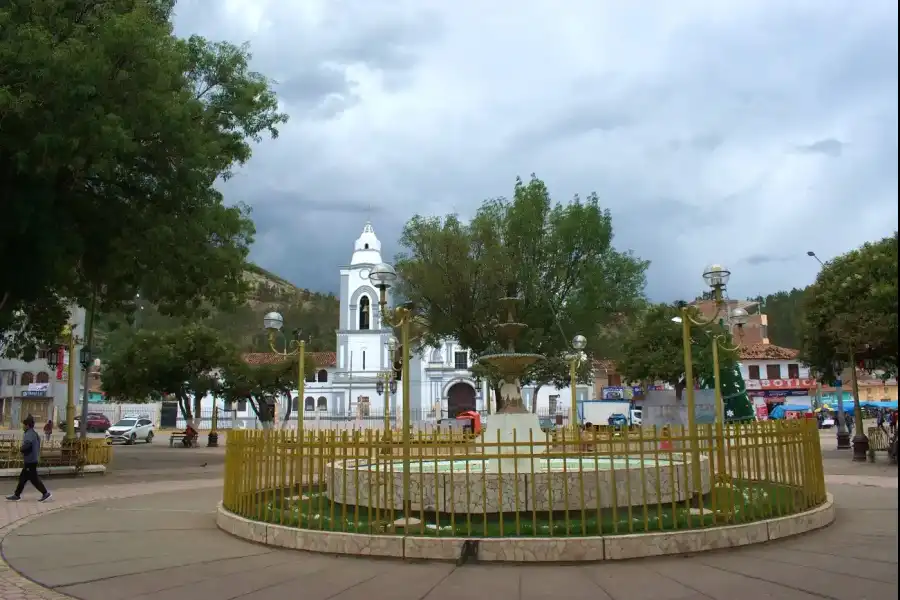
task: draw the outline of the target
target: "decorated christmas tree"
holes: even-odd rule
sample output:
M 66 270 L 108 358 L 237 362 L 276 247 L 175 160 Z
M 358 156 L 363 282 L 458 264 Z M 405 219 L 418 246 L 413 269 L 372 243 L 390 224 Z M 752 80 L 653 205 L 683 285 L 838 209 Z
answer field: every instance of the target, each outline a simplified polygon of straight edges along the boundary
M 740 422 L 746 422 L 755 420 L 755 415 L 753 405 L 746 391 L 745 384 L 738 365 L 722 366 L 720 370 L 721 390 L 724 406 L 725 422 L 729 423 Z M 714 382 L 713 378 L 700 377 L 700 386 L 704 389 L 714 389 Z

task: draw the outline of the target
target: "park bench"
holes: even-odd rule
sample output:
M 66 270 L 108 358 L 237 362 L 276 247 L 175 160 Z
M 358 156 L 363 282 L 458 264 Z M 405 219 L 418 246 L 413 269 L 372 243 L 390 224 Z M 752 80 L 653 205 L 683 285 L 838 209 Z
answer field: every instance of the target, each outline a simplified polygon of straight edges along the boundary
M 867 432 L 869 443 L 868 458 L 870 462 L 875 462 L 876 452 L 883 452 L 888 453 L 889 447 L 889 434 L 885 434 L 883 430 L 878 427 L 869 427 Z
M 185 437 L 185 432 L 174 432 L 170 434 L 169 443 L 169 447 L 174 447 L 177 442 L 182 445 Z M 199 436 L 195 436 L 191 444 L 191 447 L 198 447 Z

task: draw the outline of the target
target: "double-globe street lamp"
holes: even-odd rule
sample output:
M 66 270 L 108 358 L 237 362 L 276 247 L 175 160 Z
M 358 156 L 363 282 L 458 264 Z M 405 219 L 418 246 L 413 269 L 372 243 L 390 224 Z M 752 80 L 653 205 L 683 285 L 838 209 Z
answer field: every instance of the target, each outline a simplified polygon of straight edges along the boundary
M 379 292 L 379 307 L 382 329 L 385 324 L 391 327 L 400 329 L 401 373 L 402 415 L 401 437 L 403 470 L 402 474 L 403 494 L 403 526 L 407 527 L 415 523 L 411 520 L 410 502 L 410 435 L 411 431 L 409 366 L 411 321 L 413 317 L 413 303 L 407 302 L 391 310 L 387 306 L 387 292 L 397 281 L 397 273 L 389 263 L 380 263 L 373 268 L 369 275 L 369 280 Z
M 267 332 L 270 349 L 274 354 L 287 358 L 296 356 L 298 365 L 297 395 L 298 401 L 298 432 L 302 440 L 304 425 L 305 402 L 304 398 L 305 388 L 305 341 L 302 334 L 302 330 L 296 328 L 292 333 L 294 338 L 288 339 L 283 330 L 284 322 L 283 316 L 277 312 L 269 312 L 264 317 L 263 322 L 264 328 Z M 275 345 L 276 335 L 281 335 L 286 342 L 284 351 L 279 351 Z
M 85 345 L 76 353 L 76 349 L 79 344 L 84 343 L 82 339 L 75 335 L 73 325 L 66 325 L 61 334 L 61 341 L 66 347 L 68 357 L 66 423 L 65 442 L 70 443 L 76 438 L 75 425 L 76 406 L 75 401 L 76 394 L 75 385 L 78 378 L 76 370 L 76 354 L 78 355 L 78 361 L 86 371 L 93 364 L 91 349 Z M 59 365 L 60 358 L 57 346 L 48 350 L 46 358 L 50 370 L 56 370 Z M 80 421 L 81 437 L 86 439 L 87 431 L 87 405 L 84 404 Z M 89 394 L 86 389 L 85 396 Z
M 376 392 L 380 395 L 384 395 L 383 411 L 384 409 L 384 423 L 385 439 L 389 440 L 391 429 L 390 399 L 397 392 L 397 384 L 392 367 L 387 371 L 380 373 L 376 385 Z M 392 335 L 385 344 L 392 363 L 398 346 L 398 340 Z
M 691 308 L 688 304 L 681 308 L 680 322 L 682 326 L 682 337 L 685 371 L 685 393 L 687 397 L 688 426 L 691 439 L 690 445 L 691 449 L 692 477 L 695 495 L 698 500 L 702 497 L 701 474 L 698 433 L 696 418 L 696 401 L 694 385 L 691 331 L 692 326 L 706 327 L 717 322 L 723 310 L 727 310 L 724 293 L 731 274 L 727 268 L 717 263 L 704 268 L 703 279 L 712 291 L 716 310 L 710 319 L 696 319 L 691 314 Z M 717 432 L 719 446 L 723 443 L 721 420 L 717 417 Z M 717 402 L 716 415 L 720 414 L 720 390 L 717 394 Z M 718 368 L 714 369 L 718 379 Z M 716 343 L 714 349 L 717 358 Z

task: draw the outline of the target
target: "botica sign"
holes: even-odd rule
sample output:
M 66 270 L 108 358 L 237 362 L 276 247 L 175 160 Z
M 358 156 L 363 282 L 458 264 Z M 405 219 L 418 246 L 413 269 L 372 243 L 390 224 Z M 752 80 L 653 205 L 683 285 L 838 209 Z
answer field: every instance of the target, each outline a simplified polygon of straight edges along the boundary
M 747 390 L 786 390 L 811 389 L 816 387 L 816 383 L 815 379 L 771 379 L 749 380 L 744 383 Z

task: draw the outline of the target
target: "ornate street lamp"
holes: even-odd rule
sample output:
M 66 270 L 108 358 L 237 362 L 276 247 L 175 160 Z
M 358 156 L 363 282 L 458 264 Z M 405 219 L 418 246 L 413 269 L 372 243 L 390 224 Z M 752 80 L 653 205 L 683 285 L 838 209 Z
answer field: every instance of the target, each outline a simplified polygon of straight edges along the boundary
M 573 429 L 573 434 L 577 435 L 578 425 L 577 398 L 576 390 L 577 382 L 577 371 L 579 364 L 583 359 L 584 355 L 583 351 L 587 344 L 587 340 L 582 334 L 576 334 L 572 341 L 572 347 L 575 351 L 570 354 L 570 385 L 571 393 L 570 422 Z M 537 402 L 537 398 L 533 398 L 533 402 Z
M 304 397 L 305 389 L 305 341 L 302 335 L 302 330 L 298 329 L 293 331 L 293 339 L 288 339 L 283 330 L 284 320 L 281 314 L 273 311 L 264 315 L 263 325 L 268 335 L 269 346 L 272 352 L 286 358 L 296 356 L 298 364 L 298 430 L 301 441 L 303 434 L 305 403 Z M 285 351 L 278 351 L 275 346 L 276 334 L 285 337 Z

